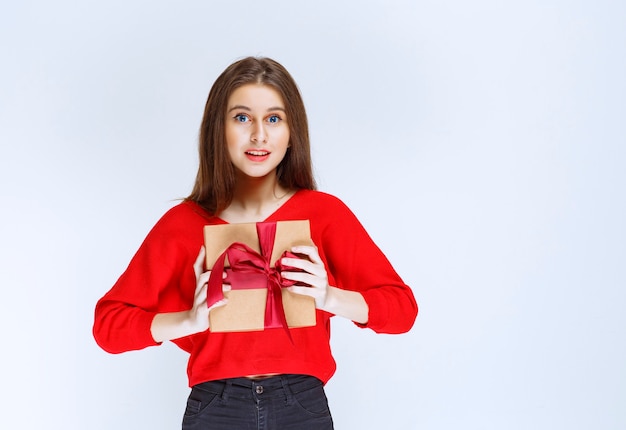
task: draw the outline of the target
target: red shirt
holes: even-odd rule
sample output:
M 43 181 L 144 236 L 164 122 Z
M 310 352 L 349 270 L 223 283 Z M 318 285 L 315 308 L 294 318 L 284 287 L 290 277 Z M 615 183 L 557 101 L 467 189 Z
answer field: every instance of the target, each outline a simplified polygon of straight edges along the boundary
M 203 226 L 226 222 L 211 215 L 195 203 L 186 201 L 170 209 L 151 230 L 124 272 L 112 288 L 96 304 L 93 334 L 98 344 L 106 351 L 116 353 L 140 349 L 157 344 L 152 337 L 150 329 L 152 320 L 157 313 L 191 310 L 196 285 L 193 264 L 203 243 Z M 411 289 L 405 284 L 350 210 L 337 198 L 318 191 L 300 190 L 265 221 L 310 220 L 311 236 L 328 271 L 329 285 L 361 293 L 369 307 L 368 324 L 356 324 L 381 333 L 402 333 L 411 329 L 417 314 L 417 305 Z M 172 341 L 190 354 L 187 371 L 190 387 L 205 381 L 256 374 L 287 373 L 312 375 L 326 383 L 337 368 L 329 346 L 331 314 L 317 309 L 317 324 L 312 327 L 291 329 L 291 341 L 281 328 L 250 332 L 222 333 L 202 332 Z

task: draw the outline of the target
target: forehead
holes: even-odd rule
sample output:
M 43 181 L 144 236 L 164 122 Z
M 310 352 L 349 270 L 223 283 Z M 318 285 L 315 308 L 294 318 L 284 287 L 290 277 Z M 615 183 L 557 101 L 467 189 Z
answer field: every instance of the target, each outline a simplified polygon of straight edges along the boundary
M 280 108 L 284 109 L 284 102 L 282 97 L 278 91 L 268 85 L 258 84 L 246 84 L 239 87 L 232 92 L 228 100 L 228 109 L 229 109 L 235 106 L 243 106 L 253 110 L 256 109 L 265 110 L 273 108 Z

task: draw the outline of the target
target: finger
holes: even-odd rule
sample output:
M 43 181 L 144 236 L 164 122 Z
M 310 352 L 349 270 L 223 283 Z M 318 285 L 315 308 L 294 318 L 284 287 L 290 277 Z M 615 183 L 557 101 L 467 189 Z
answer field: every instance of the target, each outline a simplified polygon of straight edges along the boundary
M 205 284 L 203 284 L 197 288 L 195 296 L 195 304 L 196 306 L 200 306 L 202 305 L 206 306 L 207 296 L 207 290 L 208 286 L 205 282 Z
M 204 271 L 205 249 L 205 248 L 206 247 L 202 246 L 195 261 L 193 266 L 196 277 L 197 279 Z
M 304 271 L 315 275 L 321 277 L 326 277 L 326 272 L 325 268 L 323 264 L 315 263 L 306 259 L 290 258 L 285 257 L 281 261 L 282 266 L 287 266 L 303 270 Z
M 282 272 L 281 275 L 282 277 L 296 282 L 302 284 L 308 285 L 312 287 L 323 288 L 327 283 L 326 277 L 320 277 L 309 273 L 303 272 Z
M 313 259 L 299 258 L 294 258 L 286 257 L 281 259 L 281 264 L 288 267 L 285 267 L 285 271 L 289 271 L 289 266 L 296 268 L 315 275 L 321 277 L 326 277 L 327 275 L 326 269 L 324 264 L 320 259 L 319 261 L 315 260 L 315 255 Z
M 203 286 L 204 285 L 208 283 L 210 277 L 211 271 L 206 271 L 208 272 L 201 273 L 197 278 L 197 287 Z
M 293 253 L 306 255 L 311 261 L 318 264 L 322 263 L 322 261 L 316 246 L 303 245 L 299 246 L 294 246 L 291 250 Z
M 218 301 L 209 308 L 209 312 L 210 311 L 216 308 L 224 306 L 228 303 L 228 299 L 226 298 L 225 298 Z
M 310 297 L 315 298 L 319 295 L 315 289 L 310 287 L 296 286 L 291 286 L 293 287 L 288 287 L 287 290 L 293 293 Z

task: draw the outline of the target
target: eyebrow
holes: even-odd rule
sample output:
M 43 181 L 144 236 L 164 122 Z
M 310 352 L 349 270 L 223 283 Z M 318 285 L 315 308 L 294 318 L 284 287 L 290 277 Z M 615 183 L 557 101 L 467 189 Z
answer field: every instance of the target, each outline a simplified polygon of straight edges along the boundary
M 252 109 L 247 106 L 243 105 L 235 105 L 228 110 L 228 112 L 231 112 L 235 110 L 242 110 L 251 111 Z M 274 106 L 276 107 L 271 107 L 266 111 L 268 112 L 275 111 L 279 111 L 286 112 L 285 108 L 284 108 L 280 106 Z

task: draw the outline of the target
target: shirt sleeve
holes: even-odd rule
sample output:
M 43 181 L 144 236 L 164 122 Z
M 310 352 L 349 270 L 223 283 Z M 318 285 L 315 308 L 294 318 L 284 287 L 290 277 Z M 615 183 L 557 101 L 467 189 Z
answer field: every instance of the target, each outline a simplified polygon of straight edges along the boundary
M 418 307 L 412 290 L 400 277 L 384 254 L 374 242 L 350 209 L 337 199 L 332 209 L 333 221 L 329 223 L 324 233 L 323 245 L 330 271 L 338 287 L 343 289 L 360 292 L 364 298 L 369 308 L 368 322 L 364 324 L 354 323 L 359 327 L 371 329 L 379 333 L 403 333 L 411 329 L 417 316 Z
M 130 262 L 127 268 L 114 285 L 96 304 L 94 317 L 93 334 L 96 341 L 101 348 L 110 353 L 119 353 L 131 350 L 136 350 L 159 344 L 152 338 L 151 325 L 156 314 L 162 312 L 173 312 L 188 309 L 192 306 L 195 287 L 195 276 L 193 272 L 193 262 L 195 258 L 186 245 L 177 239 L 183 233 L 173 228 L 167 220 L 161 219 L 150 232 Z M 190 347 L 188 339 L 183 338 L 174 342 L 187 351 Z

